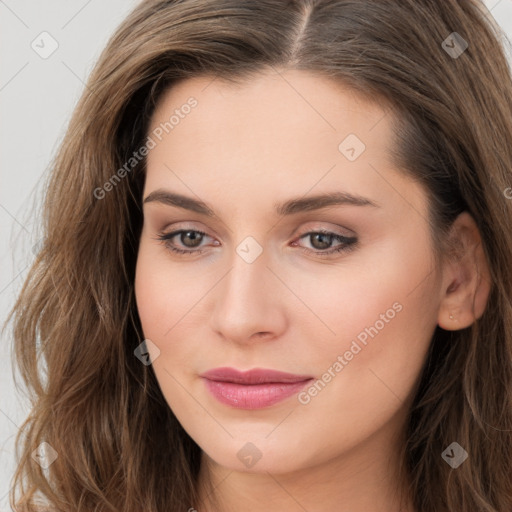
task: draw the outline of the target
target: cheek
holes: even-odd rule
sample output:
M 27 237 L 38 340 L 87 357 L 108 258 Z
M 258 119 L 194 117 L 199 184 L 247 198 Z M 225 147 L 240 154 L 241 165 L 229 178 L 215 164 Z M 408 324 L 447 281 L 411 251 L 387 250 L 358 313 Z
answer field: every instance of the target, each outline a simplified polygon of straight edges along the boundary
M 144 243 L 141 243 L 136 266 L 135 279 L 135 294 L 138 313 L 140 318 L 145 337 L 151 339 L 156 339 L 161 337 L 165 330 L 169 328 L 167 316 L 163 306 L 173 297 L 169 296 L 173 293 L 166 289 L 159 264 L 154 262 L 144 247 Z
M 216 353 L 210 355 L 208 351 L 214 350 L 205 345 L 205 340 L 211 339 L 211 335 L 204 331 L 206 320 L 209 295 L 218 278 L 213 272 L 186 270 L 187 262 L 183 263 L 181 269 L 179 263 L 171 262 L 168 255 L 159 245 L 154 244 L 143 237 L 140 245 L 135 274 L 135 294 L 138 313 L 145 339 L 151 340 L 159 349 L 159 356 L 153 360 L 152 366 L 161 388 L 168 402 L 174 408 L 178 400 L 189 400 L 188 396 L 178 384 L 201 370 L 202 359 L 213 361 Z
M 323 323 L 318 322 L 318 333 L 326 353 L 350 348 L 351 341 L 356 339 L 363 344 L 377 338 L 383 339 L 393 332 L 393 336 L 402 335 L 389 342 L 394 346 L 401 343 L 410 344 L 407 338 L 414 332 L 423 332 L 426 325 L 429 331 L 436 316 L 436 287 L 428 241 L 416 235 L 415 245 L 404 243 L 405 236 L 385 240 L 369 250 L 353 255 L 340 265 L 300 279 L 300 289 L 294 288 L 298 295 L 307 299 L 307 304 Z M 374 344 L 376 354 L 384 347 Z M 315 353 L 320 355 L 322 351 L 317 344 Z
M 135 277 L 135 294 L 137 307 L 144 334 L 148 338 L 163 341 L 172 337 L 174 327 L 181 319 L 185 318 L 192 305 L 198 302 L 206 292 L 208 283 L 187 273 L 185 278 L 179 267 L 172 267 L 163 249 L 159 245 L 154 245 L 143 236 L 141 242 L 137 259 Z
M 369 415 L 389 412 L 407 398 L 418 378 L 436 325 L 437 312 L 435 275 L 432 270 L 428 243 L 420 239 L 413 250 L 402 242 L 389 242 L 388 246 L 374 253 L 337 280 L 325 281 L 326 286 L 322 288 L 323 294 L 317 293 L 315 307 L 322 312 L 322 318 L 337 335 L 321 336 L 314 350 L 304 347 L 307 359 L 317 369 L 320 382 L 303 395 L 303 403 L 314 400 L 318 407 L 327 407 L 334 402 L 340 405 L 341 416 L 352 410 L 354 421 L 362 420 Z

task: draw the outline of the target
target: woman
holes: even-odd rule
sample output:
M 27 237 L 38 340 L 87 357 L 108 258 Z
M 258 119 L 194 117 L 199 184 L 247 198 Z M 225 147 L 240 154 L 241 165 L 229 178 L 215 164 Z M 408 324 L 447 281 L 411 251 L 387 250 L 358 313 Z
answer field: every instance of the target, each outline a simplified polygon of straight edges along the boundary
M 20 455 L 12 501 L 18 510 L 34 511 L 38 502 L 55 511 L 155 511 L 302 510 L 437 512 L 504 512 L 512 509 L 512 293 L 511 254 L 512 82 L 498 34 L 478 0 L 394 1 L 281 1 L 143 1 L 115 32 L 94 69 L 55 161 L 44 208 L 45 241 L 12 313 L 17 364 L 34 397 L 34 408 L 19 434 Z

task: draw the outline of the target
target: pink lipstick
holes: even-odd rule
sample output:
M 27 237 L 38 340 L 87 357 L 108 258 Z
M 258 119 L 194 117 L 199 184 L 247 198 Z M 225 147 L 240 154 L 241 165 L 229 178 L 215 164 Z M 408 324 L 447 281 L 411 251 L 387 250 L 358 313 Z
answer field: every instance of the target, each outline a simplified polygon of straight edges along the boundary
M 210 370 L 199 375 L 204 379 L 207 389 L 219 402 L 232 407 L 244 409 L 257 409 L 267 407 L 279 402 L 298 392 L 308 383 L 313 380 L 313 376 L 291 374 L 274 370 L 257 368 L 243 372 L 233 368 L 223 367 Z

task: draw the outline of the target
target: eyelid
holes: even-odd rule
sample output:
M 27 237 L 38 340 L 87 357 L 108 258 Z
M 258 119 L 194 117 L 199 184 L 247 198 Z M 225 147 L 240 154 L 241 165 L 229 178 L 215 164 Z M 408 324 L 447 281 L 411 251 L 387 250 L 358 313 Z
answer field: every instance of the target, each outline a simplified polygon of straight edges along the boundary
M 307 224 L 306 228 L 301 227 L 296 231 L 294 232 L 293 237 L 300 237 L 306 234 L 322 232 L 328 234 L 335 234 L 342 237 L 349 238 L 356 238 L 357 236 L 355 232 L 347 228 L 337 225 L 330 223 L 319 223 L 315 223 Z

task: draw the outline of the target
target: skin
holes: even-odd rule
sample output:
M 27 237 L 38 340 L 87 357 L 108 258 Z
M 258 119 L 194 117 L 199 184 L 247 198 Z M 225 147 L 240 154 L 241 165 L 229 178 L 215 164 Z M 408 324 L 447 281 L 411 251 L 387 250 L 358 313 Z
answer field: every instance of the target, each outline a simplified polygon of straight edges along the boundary
M 205 76 L 182 81 L 166 92 L 153 115 L 150 132 L 193 96 L 199 104 L 149 152 L 143 198 L 160 188 L 207 202 L 216 214 L 212 217 L 156 201 L 146 202 L 134 288 L 144 334 L 161 352 L 152 351 L 153 368 L 167 402 L 187 432 L 203 450 L 200 479 L 203 501 L 189 505 L 201 512 L 207 510 L 379 512 L 392 510 L 415 511 L 405 496 L 400 509 L 396 451 L 403 441 L 402 430 L 435 326 L 462 330 L 483 314 L 489 290 L 488 271 L 476 224 L 466 212 L 456 220 L 453 233 L 463 241 L 466 256 L 435 267 L 427 217 L 428 205 L 425 191 L 395 166 L 387 152 L 392 146 L 392 113 L 325 78 L 298 70 L 271 70 L 238 86 Z M 262 410 L 235 409 L 218 402 L 207 390 L 199 374 L 213 367 L 228 366 L 240 369 L 269 368 L 321 378 L 358 336 L 397 303 L 402 307 L 354 357 L 305 405 L 295 396 Z M 379 206 L 340 205 L 283 216 L 274 212 L 274 203 L 340 190 L 368 198 Z M 337 239 L 323 246 L 315 237 L 302 235 L 320 229 L 358 239 L 355 249 L 325 257 L 314 255 L 339 246 Z M 337 147 L 350 134 L 355 134 L 367 148 L 352 162 Z M 250 235 L 264 251 L 249 264 L 235 250 Z M 195 243 L 178 235 L 165 244 L 156 237 L 180 229 L 195 229 L 208 233 Z M 236 455 L 250 441 L 262 456 L 250 469 Z M 220 505 L 217 509 L 206 496 L 204 483 L 212 480 Z M 179 248 L 204 251 L 188 257 L 171 253 L 169 244 Z

